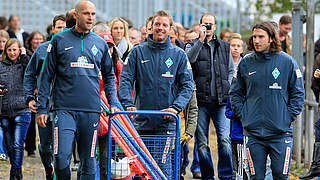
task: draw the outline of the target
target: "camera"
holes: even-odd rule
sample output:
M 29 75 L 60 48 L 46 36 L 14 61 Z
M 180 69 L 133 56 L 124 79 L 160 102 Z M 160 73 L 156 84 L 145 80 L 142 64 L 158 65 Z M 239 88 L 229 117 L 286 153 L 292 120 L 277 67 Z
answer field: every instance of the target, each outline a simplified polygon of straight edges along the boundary
M 206 27 L 207 30 L 211 30 L 212 29 L 212 25 L 210 24 L 205 24 L 202 26 Z

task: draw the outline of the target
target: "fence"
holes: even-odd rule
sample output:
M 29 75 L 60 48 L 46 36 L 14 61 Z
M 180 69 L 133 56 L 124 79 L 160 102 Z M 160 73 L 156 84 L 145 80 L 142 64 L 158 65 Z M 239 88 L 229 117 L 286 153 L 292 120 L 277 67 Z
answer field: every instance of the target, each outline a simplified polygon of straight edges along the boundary
M 202 14 L 207 13 L 214 13 L 217 17 L 217 34 L 224 28 L 229 27 L 235 31 L 240 33 L 240 26 L 242 21 L 244 25 L 249 18 L 249 16 L 244 16 L 240 18 L 241 10 L 248 12 L 248 3 L 243 0 L 229 0 L 225 1 L 221 0 L 91 0 L 97 6 L 97 20 L 109 20 L 113 17 L 120 17 L 122 16 L 129 17 L 132 21 L 135 27 L 139 27 L 144 24 L 147 17 L 152 15 L 158 10 L 163 9 L 171 13 L 175 21 L 182 23 L 186 27 L 190 27 L 195 24 L 198 24 Z M 13 14 L 19 16 L 21 20 L 21 25 L 26 31 L 30 32 L 34 30 L 40 30 L 41 32 L 45 32 L 46 26 L 51 23 L 54 16 L 58 14 L 65 14 L 66 12 L 74 7 L 78 0 L 1 0 L 0 7 L 1 11 L 0 15 L 8 17 Z

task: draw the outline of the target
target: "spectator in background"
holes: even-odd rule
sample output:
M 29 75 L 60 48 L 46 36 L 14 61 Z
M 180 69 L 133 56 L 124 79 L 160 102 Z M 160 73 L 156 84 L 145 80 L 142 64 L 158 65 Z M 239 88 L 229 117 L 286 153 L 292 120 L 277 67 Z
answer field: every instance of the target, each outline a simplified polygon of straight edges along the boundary
M 69 10 L 66 14 L 66 28 L 71 28 L 76 25 L 76 20 L 73 15 L 75 13 L 75 9 L 73 9 Z
M 6 30 L 7 32 L 7 27 L 8 23 L 7 18 L 4 16 L 0 16 L 0 30 Z
M 127 22 L 121 18 L 114 18 L 109 22 L 109 26 L 111 29 L 111 34 L 115 43 L 120 57 L 122 61 L 124 61 L 128 55 L 133 46 L 130 41 L 129 39 L 128 28 Z
M 10 38 L 8 33 L 6 33 L 8 32 L 4 30 L 0 30 L 0 58 L 1 60 L 2 53 L 5 47 L 6 42 L 10 39 L 8 38 Z
M 229 40 L 230 44 L 230 49 L 232 56 L 235 68 L 236 71 L 236 69 L 238 64 L 242 56 L 243 50 L 243 41 L 241 35 L 237 33 L 232 33 L 230 36 Z
M 198 24 L 196 24 L 192 26 L 192 30 L 196 31 L 199 35 L 200 33 L 200 27 L 202 27 Z
M 46 38 L 46 41 L 50 41 L 52 37 L 53 33 L 52 28 L 53 30 L 53 25 L 51 24 L 49 24 L 46 29 L 46 34 L 47 32 L 46 36 L 45 40 Z
M 137 28 L 133 27 L 129 29 L 129 36 L 130 42 L 134 45 L 136 45 L 140 43 L 141 41 L 141 36 L 140 32 Z
M 223 29 L 220 33 L 220 39 L 225 41 L 228 42 L 229 42 L 229 39 L 231 35 L 233 32 L 230 28 L 227 28 Z
M 25 144 L 25 150 L 27 151 L 27 155 L 31 157 L 35 157 L 36 143 L 36 129 L 35 118 L 35 114 L 33 111 L 31 114 L 31 120 L 26 137 Z M 33 31 L 29 36 L 26 41 L 27 54 L 30 58 L 32 56 L 39 44 L 41 44 L 44 40 L 45 37 L 44 36 L 41 32 L 37 31 Z M 34 92 L 37 93 L 37 91 Z
M 20 26 L 20 20 L 19 16 L 13 15 L 12 14 L 9 18 L 9 29 L 7 30 L 9 34 L 10 38 L 17 38 L 24 47 L 25 45 L 26 40 L 29 35 L 28 33 L 23 30 Z
M 282 50 L 290 55 L 292 55 L 291 46 L 292 41 L 290 35 L 289 37 L 289 33 L 292 29 L 292 20 L 291 16 L 287 15 L 284 15 L 280 18 L 279 23 L 279 31 L 280 29 L 279 35 L 279 39 L 281 43 L 281 46 Z
M 4 50 L 2 54 L 2 58 L 0 62 L 0 84 L 5 87 L 3 93 L 2 106 L 0 119 L 1 125 L 4 131 L 4 137 L 9 156 L 11 166 L 10 171 L 10 180 L 21 180 L 23 176 L 22 173 L 22 168 L 24 153 L 24 144 L 25 138 L 31 118 L 30 111 L 28 107 L 25 102 L 24 98 L 23 83 L 24 71 L 29 61 L 29 56 L 26 55 L 26 51 L 18 39 L 12 38 L 7 41 Z
M 314 126 L 315 132 L 315 140 L 313 152 L 313 157 L 312 161 L 311 166 L 308 172 L 302 176 L 300 176 L 300 179 L 311 179 L 315 177 L 319 177 L 320 175 L 320 119 L 319 114 L 320 106 L 318 106 L 318 118 L 315 122 Z M 311 87 L 313 91 L 317 102 L 319 103 L 320 83 L 320 54 L 318 54 L 315 59 L 314 62 L 312 82 L 312 86 Z
M 184 27 L 177 27 L 177 32 L 178 30 L 177 36 L 178 34 L 177 38 L 184 43 L 185 43 L 185 35 L 186 31 Z
M 27 50 L 27 54 L 31 57 L 34 52 L 38 46 L 40 44 L 45 41 L 45 36 L 39 31 L 33 31 L 29 36 L 26 41 L 25 45 Z
M 37 95 L 36 94 L 36 87 L 37 81 L 40 81 L 39 75 L 42 67 L 42 63 L 44 62 L 50 41 L 46 41 L 48 42 L 41 43 L 34 52 L 26 69 L 24 79 L 24 89 L 26 104 L 28 104 L 29 108 L 32 112 L 32 113 L 36 113 L 37 109 L 36 104 Z M 40 139 L 39 150 L 40 158 L 45 170 L 47 180 L 53 180 L 53 169 L 52 165 L 53 161 L 53 142 L 52 123 L 53 115 L 54 114 L 50 113 L 50 117 L 46 127 L 38 126 L 39 138 Z M 54 35 L 62 31 L 66 25 L 66 20 L 65 15 L 56 15 L 53 20 L 53 28 L 52 28 Z M 49 97 L 49 104 L 52 105 L 52 104 Z M 52 107 L 50 107 L 50 112 Z
M 198 122 L 195 136 L 198 147 L 198 151 L 201 174 L 202 179 L 214 179 L 214 169 L 209 146 L 209 124 L 212 119 L 216 130 L 218 145 L 218 177 L 221 179 L 228 179 L 232 178 L 232 153 L 230 141 L 230 120 L 225 117 L 225 108 L 227 101 L 230 86 L 234 71 L 233 66 L 233 62 L 229 43 L 218 39 L 214 32 L 216 29 L 216 19 L 214 15 L 209 13 L 203 15 L 200 20 L 200 37 L 197 39 L 187 44 L 185 49 L 190 61 L 197 89 L 198 115 Z
M 129 29 L 133 27 L 133 24 L 131 20 L 127 17 L 121 16 L 123 17 L 119 17 L 122 19 L 126 21 L 128 26 L 128 30 Z
M 230 101 L 228 97 L 228 100 L 225 113 L 227 118 L 231 119 L 231 136 L 230 134 L 231 139 L 232 153 L 233 173 L 234 179 L 245 176 L 243 179 L 248 179 L 246 175 L 243 170 L 244 169 L 243 164 L 243 158 L 244 160 L 243 153 L 243 129 L 242 124 L 239 118 L 236 117 L 231 107 Z M 232 33 L 229 39 L 230 41 L 230 50 L 233 58 L 234 68 L 235 72 L 236 72 L 239 61 L 240 63 L 241 56 L 243 52 L 243 42 L 240 34 L 236 33 Z
M 3 137 L 4 137 L 3 129 L 1 125 L 1 120 L 0 123 L 0 161 L 3 160 L 7 160 L 8 155 L 7 152 L 6 145 L 5 145 Z M 0 59 L 1 59 L 3 51 L 5 47 L 6 42 L 10 39 L 9 34 L 4 30 L 0 30 Z
M 100 23 L 96 23 L 94 27 L 93 25 L 92 32 L 93 32 L 99 35 L 100 34 L 104 33 L 108 33 L 110 34 L 111 32 L 109 27 L 106 23 L 102 22 Z
M 195 39 L 199 37 L 199 33 L 197 31 L 193 30 L 189 30 L 187 31 L 186 31 L 184 39 L 185 39 L 185 43 L 188 43 Z
M 108 143 L 107 124 L 108 116 L 104 118 L 103 119 L 104 114 L 102 113 L 101 112 L 100 119 L 100 120 L 98 132 L 99 154 L 99 160 L 100 176 L 100 180 L 106 180 L 107 178 L 107 163 L 108 147 Z M 122 64 L 120 63 L 120 59 L 117 51 L 115 48 L 115 44 L 111 35 L 111 34 L 106 33 L 99 34 L 99 36 L 103 38 L 108 45 L 111 56 L 113 63 L 113 67 L 115 75 L 115 83 L 118 91 L 120 76 L 120 75 L 122 68 Z M 99 75 L 100 79 L 100 96 L 104 94 L 105 96 L 105 93 L 103 89 L 103 83 L 101 74 Z
M 184 49 L 185 43 L 178 39 L 178 30 L 176 26 L 174 25 L 172 26 L 171 26 L 169 34 L 171 43 L 181 48 L 182 49 Z
M 146 25 L 142 25 L 140 28 L 141 37 L 140 42 L 141 42 L 146 39 L 147 35 L 146 29 Z
M 152 34 L 152 29 L 151 25 L 152 27 L 152 22 L 153 16 L 149 16 L 146 20 L 145 29 L 145 34 L 146 32 L 145 36 L 142 36 L 141 38 L 141 42 L 144 41 L 146 41 L 147 36 L 150 34 Z

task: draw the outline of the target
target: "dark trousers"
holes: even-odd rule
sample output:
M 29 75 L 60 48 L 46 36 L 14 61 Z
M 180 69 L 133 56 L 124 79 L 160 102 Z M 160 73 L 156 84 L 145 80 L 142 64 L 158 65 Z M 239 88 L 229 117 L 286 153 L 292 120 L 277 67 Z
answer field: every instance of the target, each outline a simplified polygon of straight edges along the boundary
M 254 137 L 248 137 L 248 143 L 247 141 L 246 151 L 248 158 L 249 169 L 250 175 L 250 179 L 255 180 L 264 180 L 266 171 L 266 167 L 267 157 L 269 154 L 271 161 L 271 165 L 272 175 L 274 179 L 279 180 L 287 180 L 289 173 L 292 146 L 293 142 L 292 137 L 284 137 L 266 140 L 259 139 Z
M 320 142 L 320 118 L 318 118 L 315 123 L 315 142 Z
M 31 120 L 28 131 L 27 132 L 25 143 L 25 150 L 29 153 L 31 153 L 35 151 L 36 149 L 36 132 L 35 117 L 35 113 L 31 113 Z
M 73 147 L 73 143 L 76 139 L 77 143 L 77 148 L 79 155 L 80 160 L 80 164 L 77 175 L 77 179 L 82 180 L 95 180 L 96 164 L 96 143 L 100 118 L 99 119 L 100 113 L 89 112 L 75 111 L 58 110 L 54 112 L 54 120 L 53 118 L 54 126 L 54 148 L 53 148 L 55 163 L 55 171 L 57 180 L 66 180 L 71 179 L 70 164 L 72 153 Z
M 108 133 L 104 134 L 106 135 L 98 136 L 99 150 L 99 160 L 100 176 L 100 180 L 106 180 L 107 178 L 107 165 L 108 147 Z

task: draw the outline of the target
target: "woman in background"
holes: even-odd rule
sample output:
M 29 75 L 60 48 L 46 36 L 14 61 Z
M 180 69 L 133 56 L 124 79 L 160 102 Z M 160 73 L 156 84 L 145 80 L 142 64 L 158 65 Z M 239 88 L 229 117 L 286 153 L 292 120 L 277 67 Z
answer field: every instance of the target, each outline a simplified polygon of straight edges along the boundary
M 29 56 L 26 55 L 26 50 L 21 44 L 18 39 L 12 38 L 14 39 L 9 39 L 6 43 L 5 48 L 2 54 L 2 58 L 0 62 L 0 84 L 4 86 L 2 93 L 3 95 L 1 106 L 2 107 L 0 119 L 1 125 L 4 131 L 4 137 L 8 152 L 11 166 L 10 173 L 10 180 L 22 180 L 22 168 L 24 153 L 24 144 L 26 135 L 30 122 L 31 116 L 30 111 L 28 107 L 25 103 L 23 87 L 23 83 L 24 71 L 29 61 Z
M 126 21 L 121 18 L 114 18 L 109 22 L 109 26 L 111 29 L 111 34 L 115 43 L 116 46 L 115 46 L 118 51 L 120 58 L 123 62 L 125 60 L 133 46 L 130 42 L 129 37 L 128 30 L 128 26 Z

